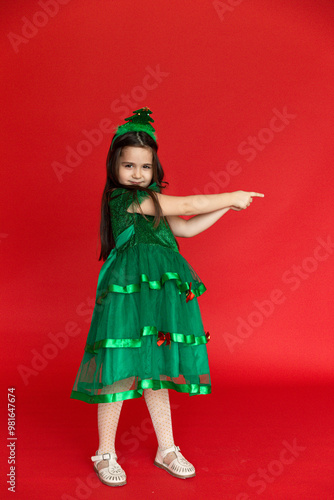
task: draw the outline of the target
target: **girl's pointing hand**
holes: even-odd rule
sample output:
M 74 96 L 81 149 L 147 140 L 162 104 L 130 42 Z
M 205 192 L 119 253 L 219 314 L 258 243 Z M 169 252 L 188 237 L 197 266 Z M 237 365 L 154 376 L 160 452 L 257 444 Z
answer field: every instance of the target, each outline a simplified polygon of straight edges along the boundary
M 251 199 L 254 197 L 264 197 L 264 194 L 255 192 L 247 192 L 239 190 L 232 193 L 232 203 L 231 208 L 234 210 L 242 210 L 248 207 L 253 200 Z

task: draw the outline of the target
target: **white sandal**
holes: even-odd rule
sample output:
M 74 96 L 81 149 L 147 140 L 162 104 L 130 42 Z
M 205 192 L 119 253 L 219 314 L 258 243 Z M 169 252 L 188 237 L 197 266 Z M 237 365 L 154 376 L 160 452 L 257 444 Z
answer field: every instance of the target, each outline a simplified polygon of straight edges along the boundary
M 126 476 L 125 472 L 122 468 L 117 462 L 117 456 L 114 452 L 109 452 L 104 454 L 98 455 L 98 450 L 95 456 L 92 456 L 91 459 L 94 463 L 94 469 L 100 480 L 104 484 L 110 486 L 121 486 L 126 484 Z
M 194 466 L 182 455 L 178 446 L 173 445 L 173 447 L 160 451 L 159 446 L 158 448 L 154 463 L 158 467 L 164 469 L 173 476 L 184 479 L 196 476 Z M 173 452 L 176 454 L 176 458 L 168 464 L 164 463 L 163 460 L 168 453 Z

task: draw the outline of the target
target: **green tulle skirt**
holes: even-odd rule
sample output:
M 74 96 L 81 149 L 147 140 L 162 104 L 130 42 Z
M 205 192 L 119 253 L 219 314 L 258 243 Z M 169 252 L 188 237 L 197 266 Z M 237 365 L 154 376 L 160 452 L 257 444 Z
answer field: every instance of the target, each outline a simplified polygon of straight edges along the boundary
M 160 245 L 137 244 L 123 251 L 119 251 L 98 285 L 94 310 L 83 356 L 70 397 L 89 403 L 104 403 L 141 397 L 145 388 L 159 389 L 167 388 L 193 395 L 212 393 L 207 351 L 208 334 L 204 330 L 197 299 L 206 289 L 199 277 L 180 253 Z

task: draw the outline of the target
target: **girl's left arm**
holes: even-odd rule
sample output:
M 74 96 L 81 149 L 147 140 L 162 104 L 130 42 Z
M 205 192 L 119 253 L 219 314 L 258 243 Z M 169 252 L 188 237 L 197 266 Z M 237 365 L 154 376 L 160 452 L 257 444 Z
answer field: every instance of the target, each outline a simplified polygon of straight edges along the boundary
M 178 216 L 166 216 L 168 222 L 175 236 L 180 237 L 191 237 L 196 235 L 204 231 L 211 226 L 229 210 L 229 208 L 224 208 L 215 211 L 203 214 L 196 215 L 187 220 L 182 218 Z

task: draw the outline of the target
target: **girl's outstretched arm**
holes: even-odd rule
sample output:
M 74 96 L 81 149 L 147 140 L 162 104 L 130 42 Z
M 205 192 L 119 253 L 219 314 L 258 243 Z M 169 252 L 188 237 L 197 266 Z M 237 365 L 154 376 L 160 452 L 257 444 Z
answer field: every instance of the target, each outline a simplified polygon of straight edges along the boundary
M 229 210 L 229 208 L 224 208 L 205 214 L 200 214 L 195 216 L 188 220 L 183 219 L 178 216 L 168 216 L 166 217 L 174 235 L 178 237 L 191 237 L 196 235 L 204 231 L 211 226 Z
M 263 197 L 263 194 L 255 192 L 247 192 L 241 191 L 205 195 L 175 196 L 164 195 L 159 193 L 157 195 L 162 211 L 165 216 L 178 215 L 190 215 L 205 214 L 225 208 L 230 208 L 240 210 L 247 208 L 252 200 L 252 197 Z M 128 212 L 144 213 L 146 215 L 155 215 L 155 208 L 151 198 L 147 198 L 142 202 L 140 207 L 132 205 L 128 208 Z
M 232 193 L 224 193 L 209 195 L 172 196 L 157 193 L 158 200 L 160 204 L 162 211 L 165 216 L 172 215 L 194 215 L 204 213 L 208 213 L 223 208 L 230 208 L 232 201 Z M 134 211 L 138 213 L 142 212 L 146 215 L 155 215 L 155 208 L 153 202 L 149 197 L 141 203 L 141 211 L 138 206 L 134 207 L 131 205 L 128 209 L 129 212 Z

